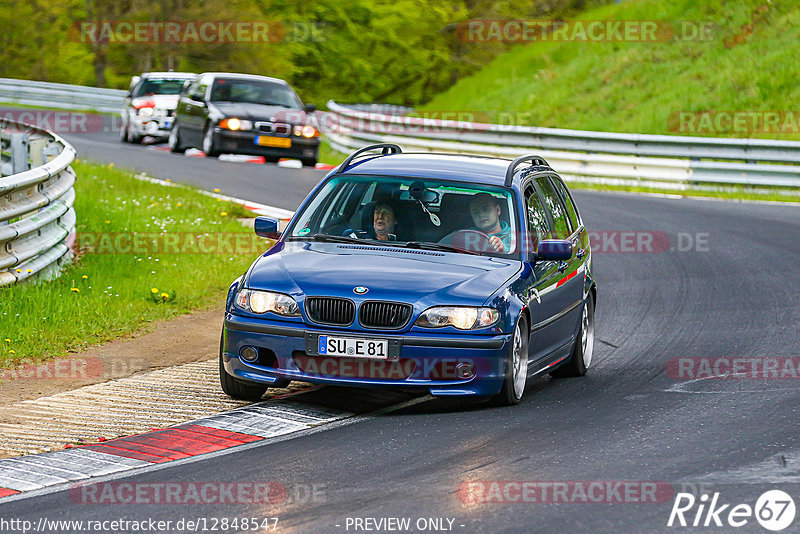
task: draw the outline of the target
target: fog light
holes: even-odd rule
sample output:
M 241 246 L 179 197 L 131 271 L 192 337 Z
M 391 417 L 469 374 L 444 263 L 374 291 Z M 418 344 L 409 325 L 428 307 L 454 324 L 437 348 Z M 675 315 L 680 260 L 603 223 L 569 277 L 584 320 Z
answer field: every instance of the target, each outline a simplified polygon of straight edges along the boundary
M 470 379 L 475 375 L 475 371 L 474 366 L 470 363 L 460 363 L 455 370 L 457 377 L 461 379 Z
M 240 352 L 242 359 L 249 362 L 255 362 L 258 358 L 258 351 L 254 347 L 248 346 L 243 348 L 242 348 Z

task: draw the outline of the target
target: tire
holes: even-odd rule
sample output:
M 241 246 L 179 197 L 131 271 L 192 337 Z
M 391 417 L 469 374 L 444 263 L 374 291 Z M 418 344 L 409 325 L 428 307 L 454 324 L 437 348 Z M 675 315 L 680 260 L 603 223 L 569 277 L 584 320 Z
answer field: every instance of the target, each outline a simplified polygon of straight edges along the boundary
M 215 147 L 213 137 L 213 126 L 210 124 L 208 124 L 204 132 L 203 140 L 203 144 L 202 148 L 207 157 L 217 157 L 219 153 L 218 149 Z
M 528 322 L 524 314 L 521 314 L 515 327 L 514 335 L 506 364 L 505 378 L 500 393 L 492 399 L 494 405 L 501 406 L 509 406 L 518 404 L 522 398 L 527 380 L 528 360 L 528 349 L 529 337 Z
M 180 140 L 180 134 L 177 122 L 175 123 L 171 129 L 168 144 L 170 152 L 175 153 L 184 153 L 186 149 L 182 144 Z
M 219 368 L 220 384 L 223 392 L 234 399 L 250 401 L 256 401 L 260 400 L 267 390 L 269 386 L 263 385 L 253 385 L 249 383 L 241 381 L 228 374 L 223 365 L 222 348 L 222 337 L 220 343 Z
M 126 142 L 134 144 L 138 144 L 142 142 L 142 136 L 137 135 L 133 134 L 130 128 L 130 122 L 126 127 L 125 132 L 126 138 Z
M 593 353 L 595 327 L 594 322 L 594 301 L 590 291 L 584 303 L 581 319 L 581 323 L 578 335 L 573 346 L 569 360 L 557 369 L 550 373 L 554 378 L 563 378 L 584 376 L 591 364 Z
M 122 126 L 120 129 L 120 134 L 119 138 L 120 142 L 125 143 L 127 142 L 128 133 L 127 128 L 127 124 L 126 126 Z
M 303 158 L 302 160 L 301 158 L 302 165 L 306 167 L 315 167 L 317 160 L 316 158 Z

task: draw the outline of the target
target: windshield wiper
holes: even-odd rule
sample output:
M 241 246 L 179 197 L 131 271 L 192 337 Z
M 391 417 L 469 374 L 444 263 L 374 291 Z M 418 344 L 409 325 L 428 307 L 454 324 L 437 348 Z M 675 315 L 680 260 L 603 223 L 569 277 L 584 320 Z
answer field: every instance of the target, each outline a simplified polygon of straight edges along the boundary
M 300 240 L 308 240 L 324 242 L 341 243 L 355 243 L 364 244 L 364 240 L 345 236 L 338 236 L 326 234 L 316 234 L 308 236 L 291 236 Z
M 453 246 L 438 243 L 410 241 L 404 244 L 407 248 L 423 249 L 426 250 L 442 251 L 480 255 L 479 252 L 468 250 Z

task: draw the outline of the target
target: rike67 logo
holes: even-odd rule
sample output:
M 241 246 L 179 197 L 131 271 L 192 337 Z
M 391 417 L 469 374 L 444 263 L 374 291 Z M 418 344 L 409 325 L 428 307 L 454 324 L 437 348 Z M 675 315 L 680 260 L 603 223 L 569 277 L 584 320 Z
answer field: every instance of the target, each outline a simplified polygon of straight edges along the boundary
M 698 527 L 731 527 L 738 528 L 749 524 L 753 518 L 764 528 L 771 531 L 781 531 L 789 527 L 794 521 L 796 513 L 796 506 L 791 496 L 782 490 L 770 490 L 762 494 L 756 501 L 754 507 L 744 503 L 738 504 L 723 503 L 720 498 L 720 493 L 716 491 L 710 499 L 708 494 L 702 494 L 698 500 L 692 493 L 678 493 L 673 504 L 667 526 Z

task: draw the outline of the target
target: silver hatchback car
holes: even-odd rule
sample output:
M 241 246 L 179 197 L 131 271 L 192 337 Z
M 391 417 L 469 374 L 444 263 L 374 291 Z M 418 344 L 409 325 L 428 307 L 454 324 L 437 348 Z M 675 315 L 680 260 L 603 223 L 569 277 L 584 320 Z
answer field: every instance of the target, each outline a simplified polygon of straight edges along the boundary
M 120 131 L 120 138 L 121 142 L 139 143 L 146 135 L 162 141 L 168 138 L 171 129 L 179 95 L 185 83 L 196 78 L 196 74 L 179 72 L 152 72 L 132 77 L 129 90 L 121 114 L 122 119 Z

